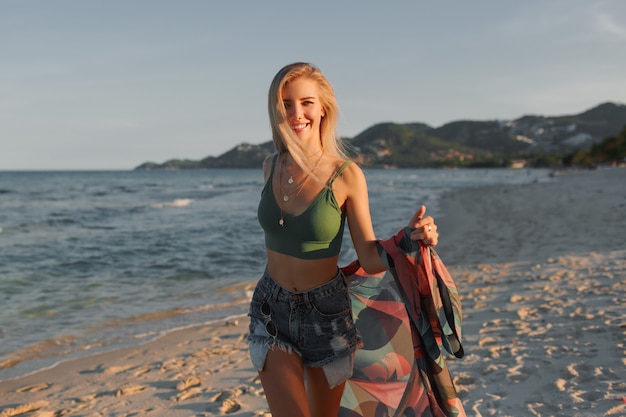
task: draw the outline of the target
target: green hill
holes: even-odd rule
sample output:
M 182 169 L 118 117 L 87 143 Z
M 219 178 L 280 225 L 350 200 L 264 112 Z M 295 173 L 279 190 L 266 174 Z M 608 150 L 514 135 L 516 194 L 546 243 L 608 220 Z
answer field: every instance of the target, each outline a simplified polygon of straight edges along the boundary
M 607 138 L 617 135 L 626 125 L 626 104 L 604 103 L 577 115 L 551 116 L 527 115 L 515 120 L 497 120 L 479 121 L 465 120 L 455 121 L 436 128 L 423 123 L 410 123 L 400 124 L 391 122 L 375 124 L 352 138 L 344 138 L 355 159 L 369 166 L 382 168 L 503 166 L 518 165 L 541 166 L 559 164 L 566 157 L 576 152 L 587 152 Z M 191 160 L 170 160 L 160 164 L 152 162 L 145 163 L 135 168 L 140 170 L 159 169 L 242 168 L 259 168 L 266 156 L 274 152 L 273 142 L 269 141 L 258 145 L 243 143 L 217 157 L 209 156 L 197 161 Z

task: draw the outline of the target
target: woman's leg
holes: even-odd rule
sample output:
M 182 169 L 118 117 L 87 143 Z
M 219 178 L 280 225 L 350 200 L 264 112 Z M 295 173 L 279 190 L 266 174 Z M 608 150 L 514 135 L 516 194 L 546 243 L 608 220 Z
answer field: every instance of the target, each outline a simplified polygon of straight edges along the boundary
M 339 412 L 340 403 L 343 392 L 345 386 L 345 382 L 331 389 L 329 388 L 323 368 L 319 367 L 306 367 L 306 383 L 308 392 L 309 408 L 311 411 L 311 417 L 320 417 L 337 416 Z
M 304 382 L 304 368 L 301 360 L 299 356 L 293 352 L 289 353 L 274 346 L 267 354 L 264 368 L 260 373 L 260 377 L 268 404 L 273 417 L 311 417 Z

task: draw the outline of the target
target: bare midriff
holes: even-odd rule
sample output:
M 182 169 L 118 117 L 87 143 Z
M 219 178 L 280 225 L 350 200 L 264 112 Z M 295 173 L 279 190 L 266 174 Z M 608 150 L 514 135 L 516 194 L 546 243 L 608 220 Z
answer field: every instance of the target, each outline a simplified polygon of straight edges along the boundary
M 267 249 L 267 270 L 269 274 L 279 285 L 288 290 L 294 292 L 302 292 L 319 286 L 331 280 L 336 277 L 338 270 L 337 264 L 338 260 L 338 256 L 328 258 L 309 260 L 296 258 Z

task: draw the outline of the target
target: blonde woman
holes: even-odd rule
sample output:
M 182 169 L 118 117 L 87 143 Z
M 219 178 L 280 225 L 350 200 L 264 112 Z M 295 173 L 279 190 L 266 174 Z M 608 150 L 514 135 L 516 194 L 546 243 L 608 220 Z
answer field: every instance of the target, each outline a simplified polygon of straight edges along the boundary
M 337 265 L 346 218 L 359 262 L 367 273 L 376 273 L 387 269 L 378 254 L 370 215 L 366 180 L 359 166 L 348 159 L 335 132 L 338 115 L 338 107 L 332 86 L 318 68 L 308 63 L 294 63 L 281 69 L 273 79 L 269 92 L 268 107 L 273 139 L 277 153 L 266 160 L 263 167 L 265 182 L 258 209 L 258 219 L 264 231 L 267 254 L 266 270 L 256 287 L 250 307 L 250 353 L 253 364 L 258 369 L 272 416 L 305 416 L 328 417 L 337 415 L 345 382 L 352 374 L 354 352 L 362 344 L 351 317 L 350 300 L 345 281 Z M 411 238 L 427 245 L 436 245 L 438 237 L 436 225 L 431 217 L 423 217 L 425 209 L 422 205 L 409 222 L 412 231 Z

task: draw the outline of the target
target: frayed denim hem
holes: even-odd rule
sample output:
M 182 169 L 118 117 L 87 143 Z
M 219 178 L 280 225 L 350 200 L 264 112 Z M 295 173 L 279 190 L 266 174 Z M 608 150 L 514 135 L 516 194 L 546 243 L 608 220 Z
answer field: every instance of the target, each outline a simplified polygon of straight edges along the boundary
M 349 355 L 335 359 L 334 361 L 322 366 L 329 388 L 332 389 L 349 379 L 353 375 L 354 359 L 354 353 Z
M 267 337 L 259 335 L 253 335 L 253 334 L 248 337 L 249 351 L 251 360 L 254 367 L 259 372 L 263 370 L 265 363 L 268 351 L 273 348 L 276 347 L 281 350 L 288 353 L 295 353 L 299 356 L 302 356 L 300 352 L 290 344 L 283 341 L 277 338 Z
M 339 385 L 348 379 L 353 376 L 354 359 L 355 351 L 363 347 L 363 341 L 359 338 L 354 346 L 351 346 L 351 351 L 344 356 L 332 357 L 311 363 L 306 363 L 305 366 L 322 368 L 326 377 L 330 389 L 331 389 Z
M 248 338 L 249 350 L 251 361 L 255 369 L 259 372 L 263 370 L 268 352 L 275 347 L 287 353 L 294 353 L 301 357 L 303 356 L 290 344 L 278 339 L 256 335 L 250 335 Z M 332 389 L 344 382 L 352 376 L 354 363 L 354 352 L 345 356 L 322 361 L 315 364 L 306 364 L 307 367 L 317 367 L 322 368 L 330 389 Z

